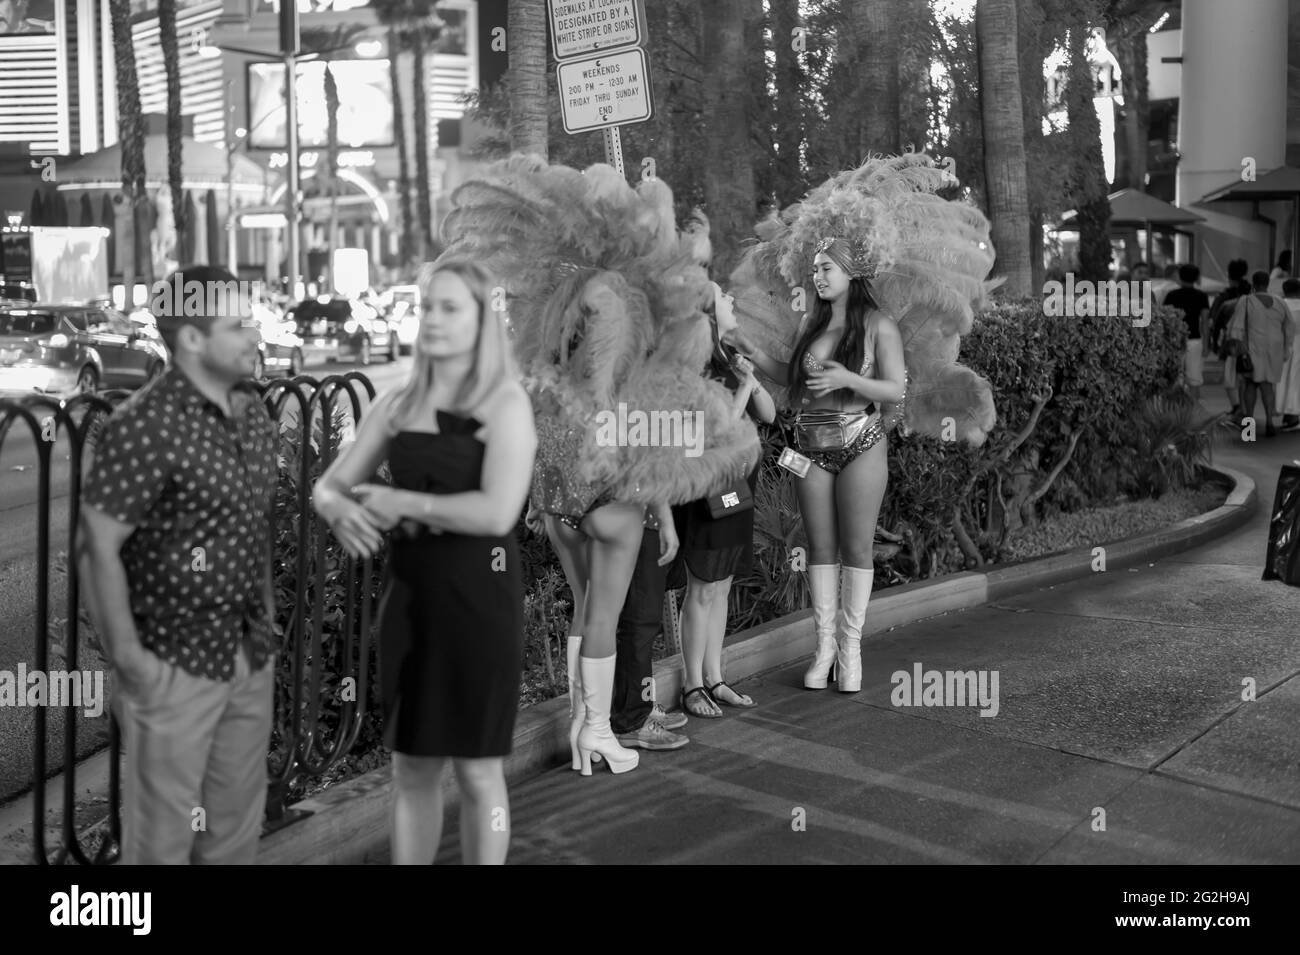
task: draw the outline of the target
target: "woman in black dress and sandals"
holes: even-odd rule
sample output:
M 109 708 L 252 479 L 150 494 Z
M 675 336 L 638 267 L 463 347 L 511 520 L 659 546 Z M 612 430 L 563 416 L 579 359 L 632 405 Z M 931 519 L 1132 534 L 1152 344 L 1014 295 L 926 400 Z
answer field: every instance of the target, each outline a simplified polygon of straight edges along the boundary
M 749 696 L 735 692 L 724 680 L 721 657 L 727 617 L 728 597 L 733 578 L 749 574 L 752 563 L 754 512 L 752 507 L 728 516 L 713 519 L 707 500 L 698 500 L 673 509 L 679 540 L 679 559 L 684 564 L 687 584 L 681 619 L 684 668 L 682 703 L 684 709 L 697 717 L 714 718 L 722 715 L 719 705 L 747 707 L 755 705 Z M 748 413 L 753 420 L 771 424 L 776 414 L 774 401 L 754 376 L 752 364 L 726 342 L 737 327 L 731 297 L 714 284 L 714 304 L 710 311 L 714 349 L 705 375 L 724 384 L 734 395 L 733 414 L 736 418 Z M 751 497 L 756 489 L 758 467 L 757 463 L 746 477 Z
M 413 372 L 405 386 L 376 400 L 362 421 L 355 441 L 316 484 L 314 503 L 350 555 L 370 555 L 382 546 L 381 533 L 392 530 L 392 551 L 381 615 L 380 665 L 386 741 L 393 750 L 392 860 L 397 864 L 430 864 L 440 843 L 443 810 L 442 778 L 450 758 L 461 790 L 461 840 L 465 863 L 503 864 L 509 845 L 508 801 L 502 758 L 510 754 L 519 694 L 523 646 L 523 586 L 513 530 L 527 496 L 536 445 L 532 409 L 512 360 L 503 315 L 489 306 L 494 284 L 482 267 L 469 259 L 445 259 L 426 267 L 421 277 L 421 315 Z M 366 483 L 384 459 L 388 460 L 395 486 Z

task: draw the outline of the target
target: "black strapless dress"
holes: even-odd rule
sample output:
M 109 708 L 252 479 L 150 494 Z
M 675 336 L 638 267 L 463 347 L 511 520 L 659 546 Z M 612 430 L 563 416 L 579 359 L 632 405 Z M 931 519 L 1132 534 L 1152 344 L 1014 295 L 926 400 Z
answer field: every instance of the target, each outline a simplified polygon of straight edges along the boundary
M 406 755 L 470 758 L 501 757 L 510 754 L 520 691 L 523 654 L 523 590 L 520 560 L 513 534 L 501 537 L 421 532 L 416 536 L 394 535 L 380 617 L 380 678 L 386 746 Z M 438 433 L 402 431 L 390 443 L 389 464 L 395 487 L 442 495 L 479 490 L 485 445 L 473 436 L 482 424 L 475 419 L 437 411 Z

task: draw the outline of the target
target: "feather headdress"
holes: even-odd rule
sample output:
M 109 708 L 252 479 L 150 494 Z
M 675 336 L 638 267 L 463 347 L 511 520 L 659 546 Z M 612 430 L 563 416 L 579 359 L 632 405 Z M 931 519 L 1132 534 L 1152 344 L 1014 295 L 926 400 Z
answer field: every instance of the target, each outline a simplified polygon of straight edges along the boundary
M 634 190 L 614 168 L 599 163 L 583 171 L 548 165 L 541 157 L 517 155 L 492 164 L 456 190 L 442 229 L 448 256 L 470 254 L 482 262 L 505 286 L 513 346 L 534 397 L 546 392 L 545 410 L 584 435 L 576 467 L 584 480 L 611 489 L 618 500 L 686 502 L 702 497 L 745 473 L 757 461 L 759 445 L 755 428 L 747 419 L 733 420 L 727 390 L 702 376 L 713 344 L 703 306 L 712 294 L 707 274 L 699 259 L 702 240 L 698 223 L 690 233 L 678 233 L 671 190 L 659 179 L 642 180 Z M 635 436 L 613 445 L 602 437 L 601 425 L 622 410 L 651 426 L 646 441 L 662 438 L 661 426 L 675 427 L 691 446 L 640 443 Z
M 948 173 L 927 156 L 914 153 L 894 157 L 872 157 L 860 167 L 840 173 L 810 192 L 804 200 L 758 224 L 759 242 L 749 249 L 731 276 L 736 311 L 748 335 L 774 359 L 788 361 L 806 321 L 815 294 L 810 278 L 814 255 L 831 240 L 843 240 L 861 275 L 871 276 L 872 288 L 881 307 L 898 321 L 909 380 L 905 410 L 901 413 L 905 429 L 939 437 L 946 417 L 954 418 L 960 439 L 981 445 L 997 419 L 989 382 L 956 361 L 961 335 L 969 333 L 974 314 L 995 284 L 985 281 L 995 260 L 986 217 L 974 206 L 936 196 Z

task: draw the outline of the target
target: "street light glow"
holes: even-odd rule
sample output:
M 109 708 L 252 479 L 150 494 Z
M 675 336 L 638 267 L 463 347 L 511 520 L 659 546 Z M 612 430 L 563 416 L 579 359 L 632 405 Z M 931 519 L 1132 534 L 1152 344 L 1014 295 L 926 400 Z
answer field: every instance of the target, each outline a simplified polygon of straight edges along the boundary
M 364 40 L 358 42 L 355 46 L 355 50 L 358 55 L 364 57 L 373 57 L 377 56 L 382 52 L 383 44 L 378 40 Z
M 219 47 L 211 45 L 203 45 L 198 48 L 197 53 L 200 58 L 207 59 L 215 59 L 221 57 L 222 51 Z

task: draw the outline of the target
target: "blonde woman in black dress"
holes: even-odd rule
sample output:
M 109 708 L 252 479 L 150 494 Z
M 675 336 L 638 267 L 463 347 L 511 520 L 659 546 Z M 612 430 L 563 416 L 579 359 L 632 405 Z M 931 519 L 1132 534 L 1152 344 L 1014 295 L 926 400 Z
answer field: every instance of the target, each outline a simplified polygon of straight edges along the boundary
M 442 781 L 448 760 L 454 765 L 461 794 L 461 839 L 465 863 L 504 863 L 509 843 L 509 806 L 502 759 L 510 753 L 519 695 L 523 645 L 523 587 L 513 530 L 527 497 L 536 444 L 532 409 L 512 360 L 502 313 L 492 310 L 494 284 L 482 267 L 468 259 L 447 259 L 426 267 L 421 277 L 421 313 L 413 373 L 404 387 L 377 400 L 362 420 L 356 440 L 327 471 L 314 491 L 315 506 L 351 555 L 373 555 L 382 545 L 382 532 L 393 531 L 392 553 L 382 610 L 380 664 L 386 740 L 393 750 L 392 860 L 397 864 L 430 864 L 440 843 L 443 810 Z M 395 486 L 366 483 L 384 459 L 389 462 Z

